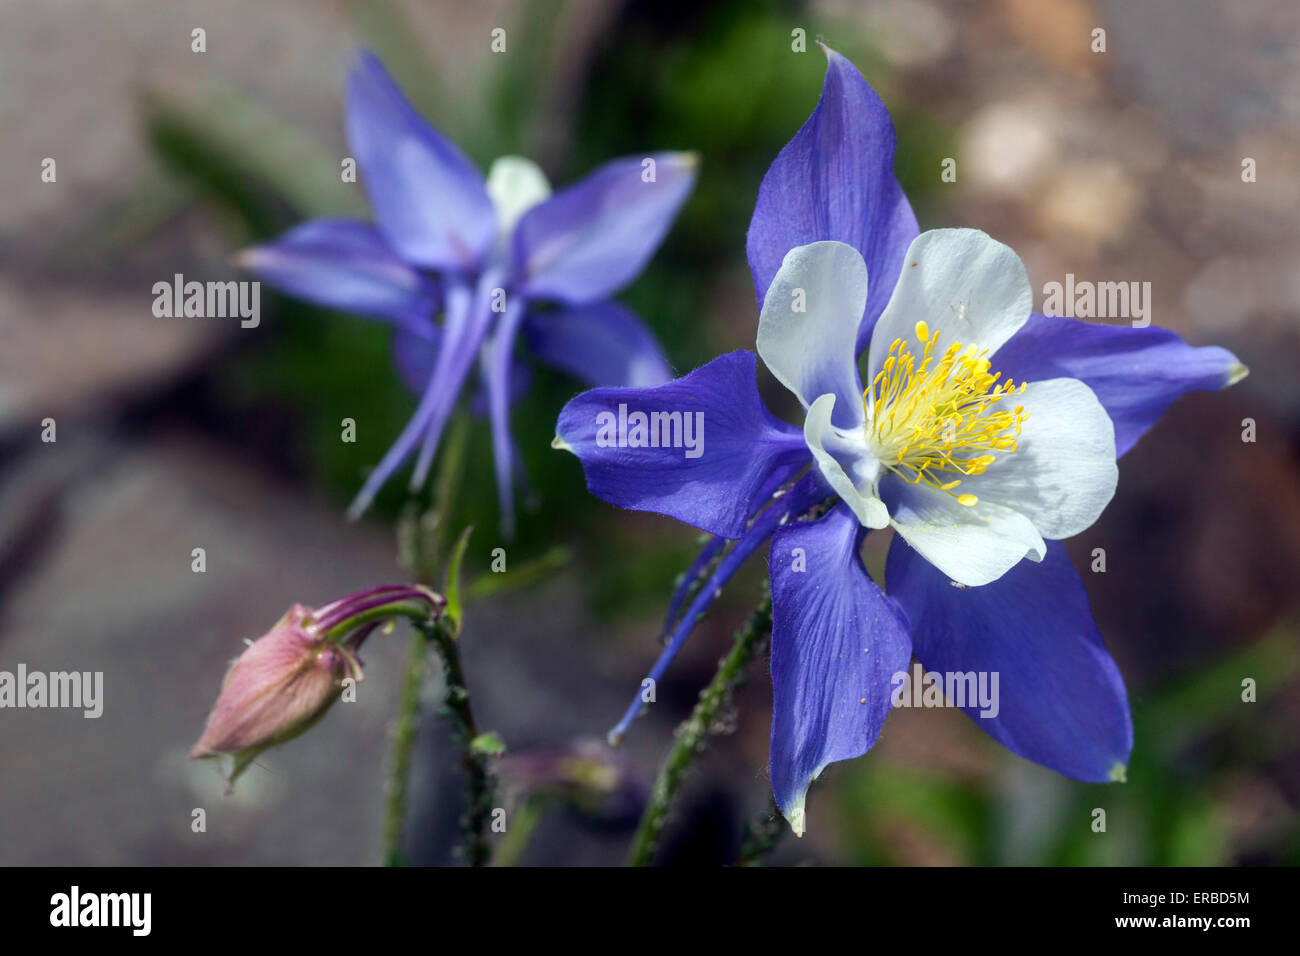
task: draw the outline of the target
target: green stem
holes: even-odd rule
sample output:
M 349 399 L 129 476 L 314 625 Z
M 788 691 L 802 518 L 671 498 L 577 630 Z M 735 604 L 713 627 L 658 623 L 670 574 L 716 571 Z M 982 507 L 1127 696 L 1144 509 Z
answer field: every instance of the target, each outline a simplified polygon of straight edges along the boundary
M 743 682 L 746 667 L 766 644 L 771 628 L 771 599 L 769 594 L 751 614 L 742 628 L 736 632 L 731 651 L 721 661 L 713 679 L 702 693 L 692 713 L 677 729 L 675 742 L 661 769 L 634 838 L 628 860 L 629 866 L 645 866 L 651 863 L 670 810 L 688 766 L 700 750 L 721 709 L 735 689 Z
M 468 432 L 468 417 L 462 412 L 457 412 L 451 421 L 441 455 L 434 493 L 434 506 L 422 513 L 418 502 L 412 497 L 399 521 L 397 531 L 399 559 L 421 583 L 432 585 L 436 581 L 463 469 Z M 419 704 L 426 670 L 428 636 L 418 626 L 411 638 L 402 683 L 402 693 L 392 746 L 386 790 L 383 857 L 385 865 L 396 866 L 403 864 L 402 848 L 412 753 L 419 725 Z
M 494 867 L 508 867 L 517 866 L 551 799 L 545 794 L 533 794 L 523 800 L 514 814 L 507 833 L 499 842 L 491 864 Z
M 452 738 L 462 750 L 461 764 L 466 777 L 466 810 L 461 822 L 463 841 L 461 852 L 463 858 L 470 866 L 484 866 L 488 861 L 492 850 L 487 838 L 488 825 L 493 809 L 495 781 L 488 767 L 494 755 L 475 747 L 479 735 L 470 701 L 470 696 L 461 665 L 458 645 L 453 628 L 457 625 L 441 619 L 421 628 L 438 653 L 445 671 L 445 710 L 452 723 Z
M 404 617 L 416 622 L 428 621 L 432 614 L 438 613 L 438 606 L 406 600 L 402 600 L 372 608 L 352 616 L 324 633 L 324 640 L 331 642 L 336 642 L 355 631 L 364 624 L 382 620 Z
M 426 669 L 427 652 L 425 635 L 417 628 L 409 645 L 398 718 L 393 741 L 392 763 L 388 782 L 384 831 L 384 861 L 386 866 L 400 866 L 405 864 L 401 849 L 404 826 L 412 752 L 419 723 L 418 716 L 420 696 Z

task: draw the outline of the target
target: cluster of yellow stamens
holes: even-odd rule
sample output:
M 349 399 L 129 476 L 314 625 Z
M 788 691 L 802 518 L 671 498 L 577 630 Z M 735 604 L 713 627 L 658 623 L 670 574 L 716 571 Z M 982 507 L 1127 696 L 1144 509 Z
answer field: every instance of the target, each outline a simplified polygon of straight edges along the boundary
M 1016 450 L 1021 428 L 1028 415 L 1022 406 L 1002 407 L 1004 399 L 1023 392 L 1026 384 L 998 383 L 1001 373 L 991 373 L 986 351 L 954 341 L 936 358 L 937 335 L 933 335 L 923 320 L 915 325 L 916 336 L 923 347 L 919 368 L 904 339 L 894 339 L 880 372 L 864 394 L 868 438 L 881 463 L 913 484 L 923 483 L 954 496 L 962 505 L 973 506 L 979 501 L 975 495 L 954 493 L 964 477 L 982 474 L 997 458 L 992 452 L 1008 453 Z

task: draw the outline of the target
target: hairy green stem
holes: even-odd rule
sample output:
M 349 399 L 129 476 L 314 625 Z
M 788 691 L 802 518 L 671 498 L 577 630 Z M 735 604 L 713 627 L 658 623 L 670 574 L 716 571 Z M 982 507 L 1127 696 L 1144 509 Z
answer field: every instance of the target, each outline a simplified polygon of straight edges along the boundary
M 444 707 L 446 715 L 452 722 L 452 738 L 462 750 L 461 764 L 466 777 L 466 810 L 461 822 L 463 841 L 461 851 L 464 861 L 472 866 L 484 866 L 489 860 L 492 848 L 486 836 L 493 807 L 495 780 L 490 770 L 493 753 L 477 746 L 479 736 L 470 701 L 470 696 L 461 665 L 455 629 L 458 622 L 448 623 L 445 618 L 419 627 L 433 644 L 443 664 L 446 684 Z
M 686 770 L 701 748 L 720 711 L 736 688 L 743 683 L 747 666 L 766 644 L 771 630 L 771 599 L 769 594 L 750 615 L 743 627 L 736 632 L 731 650 L 721 661 L 712 680 L 702 693 L 692 713 L 677 729 L 673 746 L 662 766 L 633 840 L 627 863 L 631 866 L 645 866 L 651 863 L 668 816 Z

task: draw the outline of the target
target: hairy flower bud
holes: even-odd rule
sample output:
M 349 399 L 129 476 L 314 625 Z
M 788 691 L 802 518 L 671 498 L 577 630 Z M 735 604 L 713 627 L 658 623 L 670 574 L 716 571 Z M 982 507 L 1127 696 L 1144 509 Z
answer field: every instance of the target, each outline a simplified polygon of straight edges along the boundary
M 424 588 L 403 585 L 374 588 L 314 609 L 296 603 L 268 633 L 252 643 L 229 667 L 202 735 L 189 754 L 196 759 L 230 755 L 235 759 L 229 778 L 231 784 L 263 750 L 296 737 L 314 725 L 338 698 L 346 678 L 360 683 L 364 676 L 355 650 L 382 620 L 400 616 L 431 620 L 443 609 L 443 599 Z
M 303 623 L 310 619 L 310 608 L 295 604 L 268 633 L 251 644 L 230 666 L 202 736 L 191 751 L 191 757 L 198 758 L 230 754 L 236 757 L 231 782 L 263 749 L 295 737 L 314 724 L 337 698 L 344 678 L 363 679 L 358 661 L 344 648 L 329 643 L 322 635 L 309 632 Z

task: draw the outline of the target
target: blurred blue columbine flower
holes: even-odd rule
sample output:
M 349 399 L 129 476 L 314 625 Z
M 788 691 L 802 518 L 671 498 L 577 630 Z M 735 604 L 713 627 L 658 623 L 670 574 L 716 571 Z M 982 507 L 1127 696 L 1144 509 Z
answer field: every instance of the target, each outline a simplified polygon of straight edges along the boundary
M 624 753 L 610 748 L 605 741 L 581 737 L 559 745 L 527 748 L 506 754 L 499 761 L 495 772 L 503 783 L 508 802 L 516 803 L 529 798 L 557 799 L 593 821 L 634 824 L 645 807 L 648 788 Z
M 1185 391 L 1225 387 L 1246 374 L 1234 355 L 1218 347 L 1191 348 L 1174 334 L 1157 328 L 1107 327 L 1031 313 L 1032 296 L 1024 266 L 1012 250 L 977 230 L 947 229 L 922 233 L 892 171 L 895 136 L 886 108 L 849 61 L 829 50 L 823 96 L 810 119 L 779 155 L 762 181 L 748 237 L 748 258 L 760 302 L 757 354 L 805 409 L 802 429 L 771 416 L 758 396 L 753 352 L 729 352 L 677 381 L 650 388 L 596 388 L 573 399 L 560 414 L 555 445 L 579 457 L 592 493 L 620 507 L 667 514 L 714 535 L 671 601 L 670 624 L 690 599 L 649 676 L 657 682 L 699 618 L 744 560 L 769 538 L 773 618 L 771 667 L 774 695 L 769 767 L 776 800 L 796 833 L 804 831 L 807 786 L 832 762 L 859 756 L 872 746 L 890 709 L 892 676 L 906 670 L 913 652 L 930 672 L 998 672 L 1002 697 L 995 715 L 980 718 L 975 700 L 965 708 L 986 732 L 1017 754 L 1083 781 L 1121 780 L 1133 743 L 1125 687 L 1092 619 L 1083 585 L 1059 542 L 1092 524 L 1115 491 L 1117 460 Z M 884 594 L 863 567 L 859 548 L 868 529 L 893 527 Z M 674 418 L 702 413 L 707 439 L 698 458 L 673 445 Z M 645 441 L 599 436 L 598 415 L 616 410 L 629 421 L 645 413 Z M 611 734 L 620 737 L 641 707 L 639 698 Z M 858 365 L 865 352 L 867 388 Z
M 349 515 L 360 516 L 393 473 L 415 454 L 411 488 L 423 487 L 443 429 L 476 357 L 485 389 L 492 434 L 503 530 L 513 530 L 513 486 L 519 472 L 508 423 L 510 400 L 519 390 L 523 367 L 515 361 L 515 342 L 521 331 L 533 356 L 594 385 L 652 385 L 671 379 L 671 371 L 655 338 L 636 316 L 609 298 L 638 275 L 664 237 L 695 181 L 696 157 L 690 153 L 659 153 L 610 161 L 578 183 L 553 195 L 542 171 L 528 159 L 507 156 L 494 161 L 486 180 L 458 148 L 421 119 L 374 55 L 362 53 L 349 76 L 346 104 L 347 133 L 375 219 L 374 223 L 344 219 L 318 219 L 301 224 L 272 243 L 245 250 L 237 260 L 267 282 L 292 295 L 322 305 L 392 322 L 394 359 L 404 381 L 421 397 L 416 413 L 350 504 Z M 559 305 L 557 310 L 538 310 L 543 302 Z

